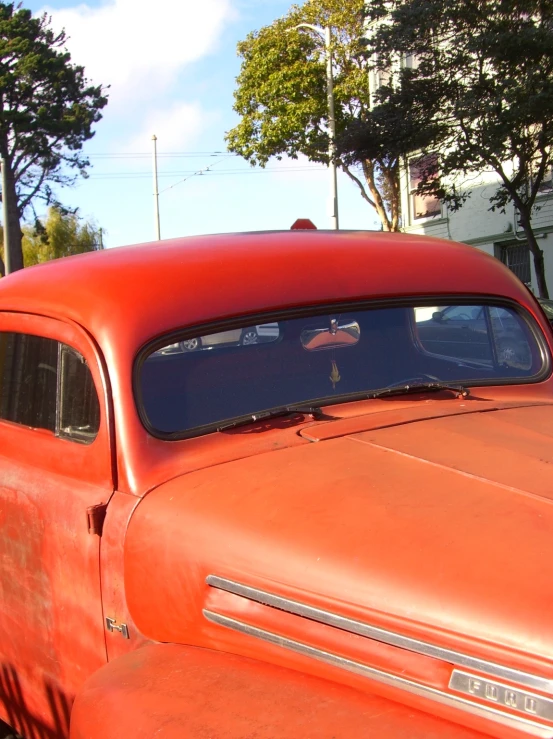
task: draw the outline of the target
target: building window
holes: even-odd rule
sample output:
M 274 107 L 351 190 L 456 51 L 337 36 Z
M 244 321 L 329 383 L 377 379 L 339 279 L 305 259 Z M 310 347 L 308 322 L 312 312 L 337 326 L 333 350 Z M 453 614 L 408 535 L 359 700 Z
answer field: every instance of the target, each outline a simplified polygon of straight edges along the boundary
M 419 66 L 419 57 L 414 54 L 410 53 L 411 54 L 406 54 L 403 58 L 403 66 L 406 68 L 416 70 Z
M 513 242 L 505 244 L 494 244 L 494 255 L 502 262 L 527 286 L 531 286 L 531 276 L 530 253 L 526 242 Z
M 392 81 L 392 71 L 390 67 L 382 68 L 378 68 L 378 60 L 375 56 L 373 60 L 373 65 L 370 71 L 369 78 L 369 84 L 372 104 L 375 105 L 379 102 L 376 98 L 377 94 L 381 87 L 385 87 L 391 85 Z
M 550 168 L 545 172 L 544 177 L 538 188 L 538 195 L 548 195 L 553 193 L 553 170 Z
M 392 73 L 390 68 L 383 69 L 375 69 L 375 89 L 377 90 L 382 87 L 389 86 L 392 80 Z
M 409 163 L 409 187 L 411 207 L 411 213 L 412 223 L 422 219 L 431 218 L 441 215 L 441 205 L 439 199 L 433 195 L 421 195 L 416 192 L 419 185 L 425 176 L 437 174 L 437 157 L 434 153 L 413 159 Z

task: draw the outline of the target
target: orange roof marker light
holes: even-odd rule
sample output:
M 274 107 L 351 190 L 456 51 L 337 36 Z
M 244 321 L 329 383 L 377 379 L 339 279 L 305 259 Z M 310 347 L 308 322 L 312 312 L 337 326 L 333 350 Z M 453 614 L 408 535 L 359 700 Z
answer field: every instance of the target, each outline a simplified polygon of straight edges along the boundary
M 302 218 L 298 218 L 291 227 L 291 230 L 317 230 L 317 228 L 310 219 Z

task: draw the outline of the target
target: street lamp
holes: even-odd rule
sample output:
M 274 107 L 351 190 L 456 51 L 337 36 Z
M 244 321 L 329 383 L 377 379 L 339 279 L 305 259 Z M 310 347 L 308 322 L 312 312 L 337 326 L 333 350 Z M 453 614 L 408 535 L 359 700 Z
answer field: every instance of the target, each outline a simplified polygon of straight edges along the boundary
M 336 152 L 335 137 L 336 139 L 333 82 L 332 56 L 331 43 L 331 30 L 329 26 L 321 27 L 306 23 L 302 23 L 295 26 L 295 29 L 306 28 L 317 33 L 322 38 L 324 42 L 326 62 L 327 82 L 328 128 L 329 128 L 329 164 L 331 175 L 331 216 L 332 228 L 337 230 L 339 227 L 338 204 L 337 179 Z

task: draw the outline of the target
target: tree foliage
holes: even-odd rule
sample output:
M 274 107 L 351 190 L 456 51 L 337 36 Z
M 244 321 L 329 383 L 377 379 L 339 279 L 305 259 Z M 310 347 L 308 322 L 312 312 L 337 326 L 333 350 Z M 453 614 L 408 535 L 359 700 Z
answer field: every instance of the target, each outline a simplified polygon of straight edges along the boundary
M 69 213 L 58 207 L 50 207 L 46 218 L 43 222 L 37 219 L 34 226 L 23 226 L 22 249 L 25 267 L 31 266 L 62 257 L 99 250 L 103 248 L 103 231 L 91 221 L 86 221 L 79 217 L 78 213 Z M 3 258 L 3 248 L 0 253 Z
M 363 16 L 364 0 L 307 0 L 302 6 L 293 5 L 287 14 L 270 25 L 251 33 L 237 46 L 242 65 L 237 81 L 234 110 L 241 116 L 240 123 L 227 134 L 228 149 L 241 155 L 253 165 L 265 166 L 271 158 L 306 156 L 310 161 L 329 164 L 328 113 L 324 48 L 322 40 L 315 32 L 296 28 L 301 22 L 331 28 L 334 65 L 334 91 L 337 138 L 355 121 L 368 121 L 377 128 L 380 122 L 372 120 L 367 60 L 363 44 L 364 22 Z M 354 162 L 338 156 L 337 163 L 359 187 L 363 197 L 377 212 L 385 230 L 397 230 L 399 226 L 399 191 L 397 186 L 401 151 L 401 138 L 389 136 L 385 144 L 370 149 L 366 157 Z
M 8 224 L 11 246 L 11 268 L 16 269 L 23 267 L 20 221 L 29 209 L 33 211 L 37 198 L 48 204 L 57 204 L 53 186 L 71 185 L 79 175 L 85 175 L 88 161 L 81 153 L 84 142 L 93 136 L 93 125 L 101 119 L 101 111 L 108 101 L 102 86 L 91 86 L 86 79 L 83 67 L 73 65 L 65 48 L 66 37 L 64 32 L 56 33 L 51 29 L 49 16 L 33 17 L 30 11 L 0 0 L 0 155 L 6 160 L 7 189 L 3 196 L 8 198 Z
M 381 90 L 374 116 L 393 108 L 400 118 L 411 116 L 413 104 L 417 106 L 426 120 L 428 141 L 422 142 L 415 136 L 405 147 L 411 151 L 421 150 L 438 154 L 439 172 L 427 171 L 418 191 L 436 195 L 453 210 L 460 208 L 471 193 L 467 181 L 477 173 L 493 172 L 500 178 L 498 188 L 491 198 L 490 209 L 504 211 L 508 203 L 513 203 L 533 257 L 540 294 L 547 297 L 543 255 L 531 225 L 539 189 L 553 164 L 553 2 L 539 0 L 465 0 L 461 3 L 450 0 L 372 0 L 366 10 L 369 23 L 369 53 L 376 56 L 378 69 L 392 71 L 390 84 Z M 363 146 L 372 145 L 373 132 L 368 125 L 354 130 L 357 137 L 349 148 L 349 156 L 354 160 L 365 155 Z M 404 64 L 405 59 L 416 60 L 410 67 Z

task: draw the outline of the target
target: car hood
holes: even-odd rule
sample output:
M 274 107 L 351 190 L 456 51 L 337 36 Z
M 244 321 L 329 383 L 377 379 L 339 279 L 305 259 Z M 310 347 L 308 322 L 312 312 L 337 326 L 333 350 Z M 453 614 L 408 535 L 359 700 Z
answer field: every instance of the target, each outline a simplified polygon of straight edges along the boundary
M 472 679 L 480 678 L 480 689 L 493 695 L 469 695 L 470 714 L 491 712 L 492 729 L 499 709 L 502 737 L 513 728 L 504 722 L 537 721 L 539 736 L 542 722 L 553 727 L 553 707 L 545 697 L 553 692 L 553 623 L 551 619 L 553 568 L 553 406 L 540 405 L 430 419 L 336 436 L 339 422 L 322 424 L 302 432 L 315 443 L 244 459 L 186 475 L 152 492 L 138 507 L 129 527 L 126 549 L 126 588 L 133 618 L 145 635 L 159 640 L 204 644 L 306 669 L 348 682 L 379 679 L 322 657 L 329 654 L 392 677 L 393 686 L 380 679 L 378 688 L 413 695 L 400 681 L 404 680 L 462 703 L 442 710 L 464 712 Z M 541 702 L 537 720 L 533 708 L 538 697 Z M 432 693 L 416 700 L 436 700 Z

